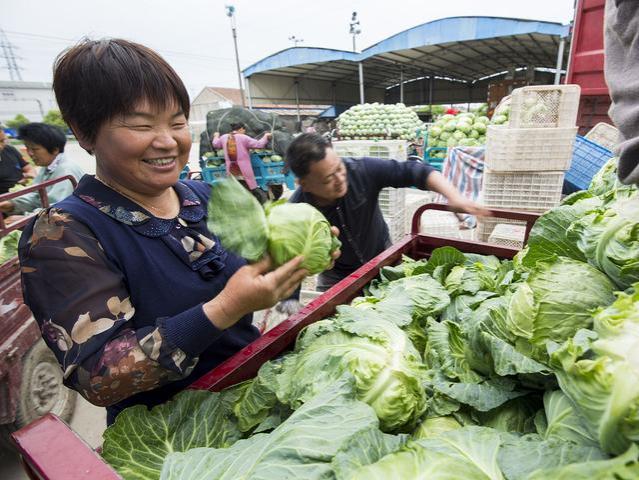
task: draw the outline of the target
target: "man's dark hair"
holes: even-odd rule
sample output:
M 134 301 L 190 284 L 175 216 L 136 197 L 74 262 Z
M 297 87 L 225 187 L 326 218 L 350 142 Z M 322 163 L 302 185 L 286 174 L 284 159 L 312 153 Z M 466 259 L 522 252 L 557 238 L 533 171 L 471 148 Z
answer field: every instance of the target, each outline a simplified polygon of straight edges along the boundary
M 64 150 L 66 142 L 66 136 L 60 128 L 43 123 L 37 123 L 33 122 L 19 127 L 18 132 L 18 138 L 24 141 L 29 141 L 43 147 L 50 153 L 54 153 L 56 148 L 61 154 Z
M 299 179 L 305 176 L 309 173 L 311 163 L 320 161 L 326 157 L 326 148 L 332 148 L 330 141 L 321 135 L 316 133 L 303 133 L 294 139 L 287 149 L 286 156 L 287 165 Z
M 245 124 L 240 122 L 236 123 L 231 123 L 230 126 L 231 131 L 235 131 L 240 129 L 242 128 L 246 128 Z
M 188 120 L 190 104 L 188 93 L 181 79 L 168 63 L 157 53 L 145 46 L 122 39 L 84 40 L 62 53 L 55 59 L 53 87 L 60 110 L 64 119 L 76 133 L 88 141 L 94 141 L 101 126 L 112 119 L 130 112 L 141 101 L 147 100 L 154 108 L 165 109 L 176 103 Z

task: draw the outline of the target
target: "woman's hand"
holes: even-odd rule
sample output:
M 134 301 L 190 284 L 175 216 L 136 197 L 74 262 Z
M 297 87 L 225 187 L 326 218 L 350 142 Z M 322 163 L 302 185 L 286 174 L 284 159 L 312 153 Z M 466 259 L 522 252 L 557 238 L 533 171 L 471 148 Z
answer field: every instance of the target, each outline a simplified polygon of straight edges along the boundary
M 341 256 L 341 251 L 342 250 L 338 249 L 331 253 L 331 258 L 332 260 L 327 270 L 330 270 L 334 268 L 335 260 Z M 340 232 L 338 228 L 334 226 L 331 226 L 331 232 L 333 236 L 337 238 L 338 237 Z
M 279 301 L 292 295 L 302 280 L 309 273 L 300 267 L 304 257 L 299 256 L 271 272 L 272 262 L 270 258 L 266 257 L 257 263 L 240 268 L 229 280 L 225 288 L 213 299 L 204 305 L 204 312 L 214 325 L 221 329 L 229 328 L 245 315 L 251 312 L 271 307 Z
M 4 212 L 7 213 L 12 211 L 13 209 L 13 202 L 12 202 L 9 200 L 1 202 L 0 203 L 0 212 Z

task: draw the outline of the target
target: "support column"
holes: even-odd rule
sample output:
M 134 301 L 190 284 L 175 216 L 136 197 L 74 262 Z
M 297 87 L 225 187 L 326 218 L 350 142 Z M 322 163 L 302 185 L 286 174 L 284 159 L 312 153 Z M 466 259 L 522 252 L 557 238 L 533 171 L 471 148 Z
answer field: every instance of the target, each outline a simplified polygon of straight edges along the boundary
M 252 97 L 250 81 L 250 77 L 246 77 L 245 80 L 246 89 L 248 98 L 248 106 L 249 110 L 252 110 L 253 106 L 252 105 Z
M 359 77 L 360 101 L 360 105 L 365 103 L 364 88 L 363 63 L 361 62 L 358 63 Z
M 429 77 L 429 105 L 432 105 L 433 103 L 433 86 L 434 80 L 432 75 L 430 76 Z
M 557 58 L 555 78 L 554 79 L 554 84 L 559 84 L 561 76 L 561 71 L 563 67 L 563 59 L 565 47 L 566 39 L 562 37 L 559 46 Z
M 404 103 L 404 75 L 403 68 L 400 68 L 400 103 Z
M 297 114 L 297 118 L 298 124 L 299 124 L 301 120 L 300 113 L 299 94 L 299 81 L 295 79 L 295 94 L 296 100 Z

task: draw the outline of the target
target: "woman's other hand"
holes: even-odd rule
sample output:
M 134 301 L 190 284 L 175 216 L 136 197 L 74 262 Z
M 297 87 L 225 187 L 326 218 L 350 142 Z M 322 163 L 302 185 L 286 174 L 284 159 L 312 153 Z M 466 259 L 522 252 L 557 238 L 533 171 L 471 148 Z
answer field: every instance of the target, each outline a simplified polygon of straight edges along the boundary
M 204 305 L 204 312 L 214 325 L 222 330 L 228 328 L 237 322 L 240 318 L 249 313 L 271 307 L 281 300 L 291 296 L 308 272 L 300 266 L 304 258 L 300 256 L 272 271 L 272 261 L 269 256 L 254 264 L 245 266 L 238 270 L 229 280 L 225 288 L 213 299 Z
M 335 260 L 341 256 L 341 251 L 342 250 L 338 249 L 331 253 L 331 260 L 332 260 L 327 270 L 330 270 L 334 268 Z M 334 226 L 331 226 L 331 232 L 334 237 L 338 239 L 340 232 L 338 228 Z

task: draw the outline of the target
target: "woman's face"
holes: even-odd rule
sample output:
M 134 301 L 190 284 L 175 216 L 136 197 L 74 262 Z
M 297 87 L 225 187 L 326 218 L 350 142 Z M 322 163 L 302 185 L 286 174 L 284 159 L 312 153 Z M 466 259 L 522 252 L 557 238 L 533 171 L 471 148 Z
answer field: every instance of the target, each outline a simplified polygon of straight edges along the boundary
M 97 172 L 102 179 L 110 183 L 115 183 L 132 191 L 144 194 L 151 195 L 159 193 L 177 182 L 179 174 L 188 161 L 191 144 L 191 138 L 186 117 L 177 104 L 173 104 L 168 108 L 159 110 L 143 100 L 129 112 L 102 125 L 95 140 L 92 144 L 83 143 L 83 147 L 93 150 L 96 156 Z
M 59 149 L 54 148 L 53 152 L 50 152 L 43 146 L 28 140 L 24 140 L 24 144 L 26 148 L 27 153 L 37 166 L 46 166 L 50 165 L 59 153 Z

